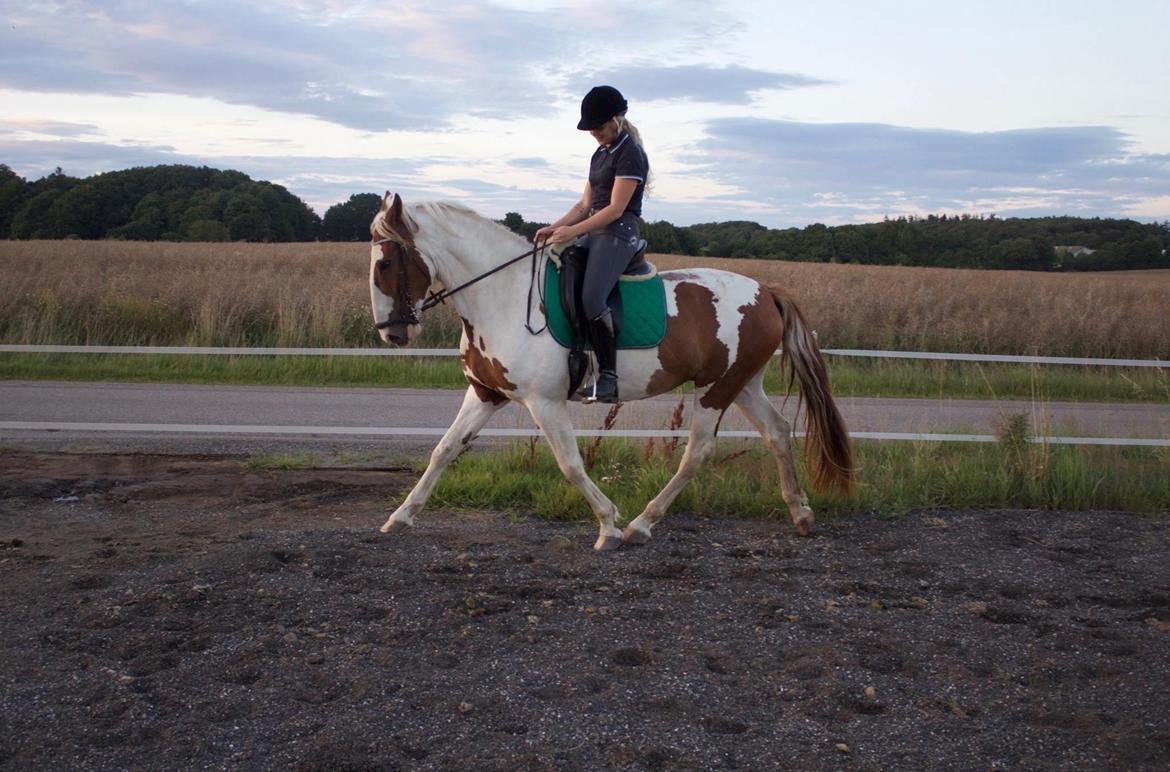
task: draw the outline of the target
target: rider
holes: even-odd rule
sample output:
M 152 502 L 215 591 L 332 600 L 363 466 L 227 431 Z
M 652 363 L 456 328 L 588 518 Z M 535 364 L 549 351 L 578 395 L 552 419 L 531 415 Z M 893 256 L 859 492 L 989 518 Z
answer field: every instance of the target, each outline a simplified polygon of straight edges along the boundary
M 619 401 L 616 368 L 616 346 L 612 316 L 606 300 L 636 252 L 643 194 L 649 171 L 649 164 L 637 129 L 625 119 L 628 106 L 620 92 L 612 86 L 596 86 L 582 100 L 579 130 L 589 131 L 599 145 L 591 160 L 588 178 L 582 198 L 563 216 L 553 223 L 538 230 L 533 238 L 536 243 L 546 240 L 556 243 L 574 242 L 589 251 L 581 292 L 590 340 L 597 357 L 599 374 L 596 385 L 596 400 L 612 404 Z

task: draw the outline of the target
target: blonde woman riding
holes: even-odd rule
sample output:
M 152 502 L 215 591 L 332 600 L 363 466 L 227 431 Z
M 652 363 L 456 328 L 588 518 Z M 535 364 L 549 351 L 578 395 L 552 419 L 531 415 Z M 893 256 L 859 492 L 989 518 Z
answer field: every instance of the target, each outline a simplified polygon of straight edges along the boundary
M 619 402 L 616 368 L 616 346 L 613 322 L 607 299 L 636 252 L 643 195 L 649 172 L 649 164 L 636 128 L 625 119 L 628 106 L 620 91 L 610 86 L 596 86 L 582 100 L 578 130 L 589 131 L 599 146 L 591 158 L 588 179 L 581 199 L 561 218 L 537 231 L 534 237 L 536 244 L 546 240 L 554 244 L 572 242 L 589 252 L 580 294 L 590 340 L 598 361 L 596 401 L 610 403 Z

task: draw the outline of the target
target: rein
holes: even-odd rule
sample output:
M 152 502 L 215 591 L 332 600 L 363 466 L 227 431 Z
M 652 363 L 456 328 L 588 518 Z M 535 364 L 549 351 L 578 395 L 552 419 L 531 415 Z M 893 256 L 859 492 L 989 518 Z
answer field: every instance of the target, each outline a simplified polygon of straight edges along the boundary
M 437 293 L 432 292 L 423 301 L 420 312 L 424 312 L 446 301 L 450 297 L 470 286 L 528 257 L 532 257 L 532 277 L 529 289 L 529 300 L 528 317 L 525 325 L 529 332 L 535 335 L 544 330 L 533 330 L 530 324 L 532 288 L 535 284 L 538 266 L 538 258 L 543 255 L 546 245 L 541 244 L 487 271 L 452 289 L 446 289 Z M 406 310 L 398 319 L 390 319 L 374 324 L 375 328 L 380 330 L 399 324 L 418 324 L 419 320 L 413 309 L 413 302 L 406 280 L 406 265 L 405 256 L 409 248 L 396 238 L 386 238 L 373 242 L 371 246 L 378 246 L 392 242 L 401 247 L 399 270 L 400 276 L 399 285 L 400 291 L 404 296 L 404 306 Z

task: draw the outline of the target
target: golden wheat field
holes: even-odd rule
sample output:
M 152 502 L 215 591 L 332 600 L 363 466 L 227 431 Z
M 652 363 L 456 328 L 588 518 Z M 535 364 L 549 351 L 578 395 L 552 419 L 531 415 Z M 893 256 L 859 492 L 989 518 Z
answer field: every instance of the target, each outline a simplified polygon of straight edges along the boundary
M 58 241 L 0 242 L 0 267 L 4 288 L 0 301 L 0 341 L 7 343 L 346 346 L 374 344 L 368 300 L 368 247 L 361 243 L 229 244 Z M 662 269 L 703 266 L 737 271 L 785 288 L 797 299 L 825 347 L 877 348 L 1019 354 L 1031 353 L 1112 357 L 1170 358 L 1170 271 L 1070 274 L 824 264 L 657 255 L 652 258 Z M 452 344 L 459 328 L 451 310 L 441 308 L 428 314 L 422 345 Z

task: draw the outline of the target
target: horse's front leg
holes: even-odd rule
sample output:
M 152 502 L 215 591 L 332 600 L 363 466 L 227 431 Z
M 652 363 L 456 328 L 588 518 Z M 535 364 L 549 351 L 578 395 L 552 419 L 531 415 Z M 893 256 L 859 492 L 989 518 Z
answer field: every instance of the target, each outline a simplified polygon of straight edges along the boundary
M 379 530 L 385 533 L 404 529 L 413 524 L 414 516 L 425 504 L 445 467 L 456 458 L 465 446 L 471 442 L 491 417 L 506 401 L 481 398 L 474 387 L 469 387 L 456 418 L 433 451 L 427 468 L 406 499 Z
M 649 542 L 651 528 L 662 519 L 677 496 L 713 454 L 716 447 L 716 430 L 723 413 L 721 409 L 703 408 L 700 401 L 703 392 L 696 391 L 693 400 L 693 414 L 687 444 L 677 472 L 654 499 L 647 504 L 643 512 L 626 527 L 623 538 L 626 543 L 637 545 Z
M 580 490 L 599 521 L 600 531 L 594 550 L 612 550 L 621 546 L 622 532 L 614 525 L 618 514 L 617 508 L 593 482 L 588 476 L 581 458 L 565 401 L 547 400 L 535 400 L 527 403 L 528 408 L 538 426 L 546 436 L 563 475 Z

